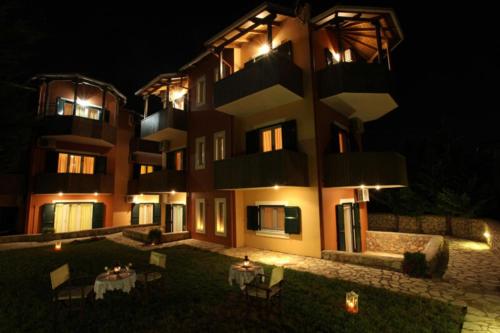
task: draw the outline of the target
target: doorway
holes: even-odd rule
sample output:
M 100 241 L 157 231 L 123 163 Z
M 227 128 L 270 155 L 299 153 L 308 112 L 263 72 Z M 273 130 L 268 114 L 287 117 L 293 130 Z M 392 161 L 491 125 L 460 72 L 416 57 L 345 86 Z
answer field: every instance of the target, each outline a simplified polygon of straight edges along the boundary
M 337 248 L 339 251 L 354 252 L 361 252 L 361 228 L 360 221 L 359 204 L 355 203 L 343 203 L 336 206 L 337 234 Z
M 181 204 L 166 204 L 166 217 L 165 226 L 166 232 L 175 232 L 173 233 L 187 231 L 186 218 L 185 209 L 185 205 Z

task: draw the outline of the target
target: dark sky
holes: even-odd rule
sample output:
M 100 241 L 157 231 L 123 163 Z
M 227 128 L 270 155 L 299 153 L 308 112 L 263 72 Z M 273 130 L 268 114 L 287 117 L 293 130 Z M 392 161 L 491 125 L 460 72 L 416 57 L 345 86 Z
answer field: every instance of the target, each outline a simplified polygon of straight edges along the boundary
M 176 70 L 203 50 L 203 42 L 261 2 L 252 0 L 228 1 L 106 1 L 94 2 L 23 1 L 6 0 L 24 8 L 19 17 L 34 26 L 44 38 L 31 49 L 33 53 L 24 66 L 26 76 L 39 72 L 79 72 L 112 83 L 129 98 L 129 106 L 138 110 L 141 104 L 132 96 L 135 91 L 157 74 Z M 376 134 L 371 141 L 383 146 L 389 137 L 423 135 L 444 122 L 459 134 L 469 134 L 479 141 L 499 140 L 498 127 L 500 109 L 498 103 L 500 49 L 497 22 L 491 2 L 489 6 L 475 4 L 478 10 L 452 1 L 453 6 L 438 8 L 433 1 L 344 1 L 343 4 L 364 4 L 374 6 L 387 6 L 395 8 L 406 38 L 393 54 L 397 85 L 396 96 L 400 107 L 380 120 L 366 125 L 368 131 Z M 310 1 L 314 14 L 334 5 L 334 0 Z M 292 7 L 295 1 L 275 1 Z

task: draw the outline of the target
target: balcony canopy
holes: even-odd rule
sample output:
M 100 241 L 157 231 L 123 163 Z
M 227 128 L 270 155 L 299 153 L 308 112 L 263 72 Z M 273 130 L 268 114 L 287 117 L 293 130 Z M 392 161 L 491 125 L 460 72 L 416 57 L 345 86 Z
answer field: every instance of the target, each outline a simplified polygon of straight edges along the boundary
M 384 49 L 393 50 L 403 39 L 403 34 L 395 13 L 391 8 L 380 8 L 349 6 L 338 5 L 311 19 L 311 22 L 319 29 L 325 28 L 333 33 L 332 44 L 333 51 L 338 55 L 342 52 L 342 49 L 353 49 L 358 56 L 369 62 L 373 61 L 378 53 L 377 31 L 380 31 L 380 46 Z M 340 35 L 341 45 L 336 41 Z
M 140 96 L 144 96 L 151 95 L 160 96 L 167 88 L 167 86 L 170 86 L 171 94 L 178 90 L 188 89 L 188 77 L 184 75 L 177 73 L 164 73 L 158 75 L 149 82 L 135 93 L 135 95 Z

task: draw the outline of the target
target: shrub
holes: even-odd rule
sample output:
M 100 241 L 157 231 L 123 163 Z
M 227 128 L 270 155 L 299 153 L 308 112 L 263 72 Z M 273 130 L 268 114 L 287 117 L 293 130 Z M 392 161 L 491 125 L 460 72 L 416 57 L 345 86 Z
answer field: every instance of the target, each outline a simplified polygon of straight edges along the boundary
M 425 254 L 418 252 L 405 252 L 404 254 L 403 267 L 403 273 L 407 274 L 413 277 L 424 277 L 427 271 L 427 263 L 425 258 Z
M 445 274 L 448 267 L 449 259 L 449 246 L 447 241 L 445 240 L 441 246 L 439 251 L 436 255 L 435 261 L 436 260 L 435 268 L 433 274 L 433 276 L 438 278 L 442 278 L 444 274 Z
M 162 233 L 160 229 L 156 228 L 155 229 L 151 229 L 148 234 L 148 240 L 150 243 L 157 244 L 161 242 Z

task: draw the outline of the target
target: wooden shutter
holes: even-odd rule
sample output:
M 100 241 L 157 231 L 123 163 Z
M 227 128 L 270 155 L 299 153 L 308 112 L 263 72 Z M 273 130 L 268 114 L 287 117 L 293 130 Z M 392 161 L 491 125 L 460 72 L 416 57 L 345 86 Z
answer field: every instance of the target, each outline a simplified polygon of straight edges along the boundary
M 175 152 L 168 152 L 167 155 L 166 168 L 169 170 L 175 170 Z
M 330 128 L 331 138 L 329 147 L 328 152 L 336 153 L 340 153 L 340 143 L 339 138 L 340 130 L 335 124 L 331 124 L 331 130 Z
M 153 224 L 160 224 L 161 222 L 161 208 L 159 203 L 154 203 L 153 206 Z
M 139 216 L 140 204 L 132 204 L 131 217 L 131 224 L 134 225 L 138 225 L 139 223 Z
M 133 179 L 138 179 L 140 174 L 140 169 L 141 165 L 139 164 L 133 164 L 133 173 L 132 175 Z
M 260 150 L 259 139 L 259 135 L 260 131 L 258 130 L 254 130 L 246 133 L 246 153 L 249 154 L 258 153 Z
M 167 204 L 166 206 L 165 204 L 165 228 L 166 232 L 173 232 L 173 223 L 172 210 L 173 212 L 172 206 L 171 204 Z
M 46 152 L 45 166 L 47 174 L 48 173 L 57 173 L 58 165 L 58 157 L 59 153 L 58 152 L 53 150 L 50 150 Z
M 110 111 L 108 110 L 104 110 L 104 121 L 107 123 L 109 123 L 110 119 Z
M 301 212 L 300 207 L 287 207 L 289 206 L 285 207 L 285 233 L 290 234 L 300 234 L 301 230 Z
M 105 207 L 103 203 L 94 203 L 93 205 L 92 220 L 92 229 L 98 228 L 102 228 L 103 226 Z
M 106 174 L 106 170 L 107 160 L 105 156 L 96 156 L 95 159 L 95 164 L 94 173 L 97 174 Z
M 160 171 L 162 170 L 162 166 L 160 165 L 154 165 L 153 167 L 153 171 L 156 172 L 156 171 Z
M 343 205 L 336 205 L 336 215 L 337 237 L 337 249 L 341 251 L 345 251 L 345 233 L 344 222 Z
M 42 206 L 41 205 L 42 215 L 42 221 L 41 229 L 42 233 L 52 232 L 53 234 L 54 230 L 54 226 L 55 208 L 55 204 L 46 204 Z
M 258 230 L 260 229 L 259 216 L 259 207 L 257 206 L 247 206 L 247 229 L 250 230 Z
M 354 243 L 353 250 L 355 252 L 361 252 L 361 231 L 360 216 L 359 205 L 358 203 L 354 203 L 352 207 L 353 219 L 353 229 L 354 233 L 353 240 L 353 245 Z
M 297 131 L 296 120 L 293 120 L 282 123 L 282 131 L 283 149 L 297 151 Z

